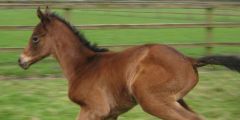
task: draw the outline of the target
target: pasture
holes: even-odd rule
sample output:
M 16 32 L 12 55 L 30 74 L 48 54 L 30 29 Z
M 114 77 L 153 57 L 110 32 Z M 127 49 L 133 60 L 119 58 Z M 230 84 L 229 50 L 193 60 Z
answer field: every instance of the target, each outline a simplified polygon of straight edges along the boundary
M 29 80 L 19 79 L 17 80 L 10 80 L 0 81 L 1 94 L 0 97 L 0 119 L 3 120 L 56 120 L 60 119 L 65 120 L 71 120 L 75 119 L 76 115 L 79 111 L 78 106 L 68 100 L 67 95 L 67 81 L 63 79 L 43 79 Z M 195 111 L 202 115 L 206 117 L 207 120 L 237 120 L 240 116 L 239 112 L 240 104 L 239 106 L 240 98 L 239 88 L 240 84 L 240 76 L 238 73 L 226 71 L 224 70 L 210 71 L 200 70 L 200 81 L 196 88 L 191 92 L 185 99 Z M 119 120 L 157 120 L 157 119 L 143 112 L 139 106 L 137 106 L 129 112 L 121 116 Z
M 60 69 L 56 61 L 51 58 L 46 59 L 37 64 L 32 66 L 29 70 L 25 71 L 18 67 L 17 60 L 21 51 L 11 52 L 0 52 L 0 76 L 3 81 L 0 81 L 0 120 L 56 120 L 60 118 L 64 120 L 74 119 L 79 109 L 77 106 L 70 102 L 67 96 L 67 81 L 62 78 L 58 79 L 44 78 L 40 78 L 32 80 L 28 80 L 29 77 L 62 77 Z M 186 100 L 195 111 L 205 116 L 207 120 L 237 120 L 240 116 L 240 107 L 238 103 L 240 102 L 240 75 L 234 72 L 228 71 L 225 68 L 211 67 L 200 69 L 200 81 L 196 88 L 186 97 Z M 184 23 L 205 22 L 205 16 L 188 15 L 164 14 L 158 12 L 170 11 L 200 13 L 204 12 L 204 10 L 196 9 L 137 9 L 133 10 L 129 9 L 124 9 L 104 10 L 72 10 L 70 20 L 73 25 L 89 24 L 140 23 Z M 81 30 L 90 41 L 103 45 L 133 44 L 156 43 L 191 43 L 204 42 L 206 31 L 204 28 L 180 28 L 176 29 L 132 29 L 110 30 Z M 0 9 L 0 17 L 0 25 L 36 25 L 38 22 L 35 11 L 30 9 L 8 9 L 10 10 Z M 27 43 L 28 39 L 32 31 L 0 31 L 0 47 L 24 47 Z M 240 28 L 216 28 L 213 32 L 213 42 L 240 42 Z M 157 119 L 141 111 L 140 107 L 136 107 L 132 111 L 121 116 L 119 120 L 153 120 Z M 213 49 L 213 54 L 240 54 L 240 47 L 230 47 L 218 46 Z M 196 57 L 203 56 L 205 52 L 204 48 L 176 48 L 188 56 Z M 240 16 L 219 16 L 214 18 L 214 22 L 240 22 Z M 228 14 L 229 13 L 239 13 L 239 10 L 218 10 L 217 12 Z M 60 10 L 52 10 L 63 16 L 64 12 Z M 4 80 L 7 77 L 14 77 L 14 79 Z

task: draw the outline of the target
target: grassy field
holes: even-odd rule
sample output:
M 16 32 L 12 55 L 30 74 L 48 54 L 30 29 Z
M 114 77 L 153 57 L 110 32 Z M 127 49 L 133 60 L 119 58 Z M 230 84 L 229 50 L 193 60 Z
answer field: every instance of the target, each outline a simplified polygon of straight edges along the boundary
M 71 120 L 75 118 L 80 108 L 69 101 L 67 97 L 67 81 L 62 79 L 51 80 L 45 79 L 31 80 L 27 80 L 26 77 L 60 77 L 62 74 L 56 61 L 50 58 L 44 60 L 33 66 L 27 71 L 20 69 L 17 64 L 17 60 L 21 51 L 11 52 L 0 52 L 0 79 L 3 79 L 0 83 L 0 120 L 56 120 L 60 119 L 65 120 Z M 195 111 L 206 117 L 207 120 L 238 120 L 240 117 L 240 92 L 240 76 L 238 73 L 226 71 L 226 69 L 217 69 L 215 72 L 215 67 L 206 69 L 201 69 L 200 76 L 201 77 L 199 85 L 186 97 L 187 102 L 193 107 Z M 204 42 L 206 32 L 205 29 L 196 28 L 192 29 L 181 28 L 177 29 L 145 29 L 131 30 L 127 29 L 117 30 L 81 30 L 90 41 L 98 43 L 100 45 L 136 44 L 153 43 L 183 43 Z M 71 21 L 74 25 L 87 24 L 139 23 L 192 23 L 205 21 L 205 16 L 185 15 L 173 15 L 157 13 L 155 12 L 164 12 L 169 11 L 203 13 L 205 10 L 193 9 L 165 9 L 157 10 L 153 9 L 117 10 L 98 11 L 94 10 L 73 10 L 71 14 Z M 35 10 L 28 10 L 24 9 L 14 10 L 11 9 L 7 10 L 0 9 L 0 17 L 0 25 L 34 25 L 39 22 L 35 14 Z M 27 43 L 28 39 L 32 31 L 0 31 L 0 47 L 24 47 Z M 240 28 L 218 28 L 214 30 L 213 42 L 240 42 Z M 139 106 L 120 117 L 120 120 L 156 120 L 158 119 L 142 112 Z M 240 55 L 240 47 L 217 47 L 213 49 L 213 54 L 231 54 Z M 203 48 L 176 48 L 188 56 L 196 57 L 203 56 L 205 52 Z M 214 17 L 214 22 L 240 22 L 240 16 Z M 237 14 L 240 10 L 230 11 L 219 10 L 218 13 L 232 13 Z M 17 79 L 4 81 L 4 77 L 17 77 Z M 58 14 L 63 15 L 63 11 L 59 10 L 55 10 Z
M 0 120 L 65 120 L 73 120 L 76 116 L 79 110 L 78 106 L 70 102 L 70 101 L 67 97 L 67 81 L 62 79 L 50 80 L 44 80 L 40 79 L 36 80 L 23 80 L 16 80 L 0 81 L 1 94 L 0 97 Z M 238 120 L 240 117 L 240 91 L 240 76 L 238 73 L 221 70 L 213 71 L 207 71 L 201 70 L 200 75 L 200 81 L 196 88 L 186 97 L 187 101 L 193 109 L 206 118 L 206 120 Z M 151 116 L 145 113 L 138 106 L 126 114 L 125 114 L 120 117 L 120 120 L 157 120 L 157 118 Z

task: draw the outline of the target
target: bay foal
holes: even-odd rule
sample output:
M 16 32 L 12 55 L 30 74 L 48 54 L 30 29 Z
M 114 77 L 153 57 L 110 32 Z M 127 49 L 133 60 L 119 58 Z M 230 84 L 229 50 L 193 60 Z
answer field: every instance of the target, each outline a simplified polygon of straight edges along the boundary
M 240 71 L 240 59 L 233 56 L 212 56 L 195 59 L 190 58 L 183 55 L 174 49 L 165 45 L 155 44 L 138 46 L 119 52 L 111 52 L 101 48 L 92 45 L 85 39 L 83 35 L 77 32 L 77 30 L 60 17 L 48 11 L 44 13 L 38 8 L 37 14 L 41 21 L 35 28 L 31 37 L 28 45 L 24 50 L 19 59 L 19 64 L 22 68 L 27 69 L 32 64 L 52 54 L 57 60 L 61 66 L 65 75 L 68 80 L 68 94 L 70 99 L 77 104 L 81 106 L 81 110 L 77 120 L 116 120 L 119 115 L 129 110 L 137 104 L 140 104 L 143 110 L 150 114 L 165 120 L 201 120 L 201 118 L 189 109 L 189 108 L 182 98 L 198 83 L 198 78 L 197 67 L 203 66 L 209 64 L 214 64 L 223 65 L 233 70 Z

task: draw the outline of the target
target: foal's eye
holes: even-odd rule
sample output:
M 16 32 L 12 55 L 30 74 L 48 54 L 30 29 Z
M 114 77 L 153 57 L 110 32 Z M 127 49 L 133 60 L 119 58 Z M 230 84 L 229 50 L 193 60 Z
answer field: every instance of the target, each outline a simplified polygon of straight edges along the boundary
M 38 43 L 39 42 L 39 38 L 35 36 L 32 38 L 32 42 L 34 43 Z

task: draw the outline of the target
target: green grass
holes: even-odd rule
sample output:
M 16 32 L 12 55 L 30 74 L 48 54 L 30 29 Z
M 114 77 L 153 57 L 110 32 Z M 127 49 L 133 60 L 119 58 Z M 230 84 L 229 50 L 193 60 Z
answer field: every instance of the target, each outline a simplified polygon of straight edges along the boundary
M 1 94 L 0 97 L 0 119 L 3 120 L 59 120 L 57 119 L 66 120 L 74 120 L 79 111 L 79 107 L 71 102 L 67 97 L 67 81 L 62 79 L 50 80 L 23 80 L 8 80 L 0 81 Z M 194 110 L 198 113 L 202 115 L 208 120 L 236 120 L 240 118 L 239 112 L 240 108 L 239 101 L 240 103 L 240 87 L 240 76 L 238 73 L 222 70 L 213 71 L 209 71 L 201 70 L 200 75 L 200 82 L 196 87 L 186 98 L 187 101 Z M 121 116 L 119 120 L 156 120 L 158 119 L 147 114 L 143 112 L 139 106 L 137 106 L 129 112 Z

